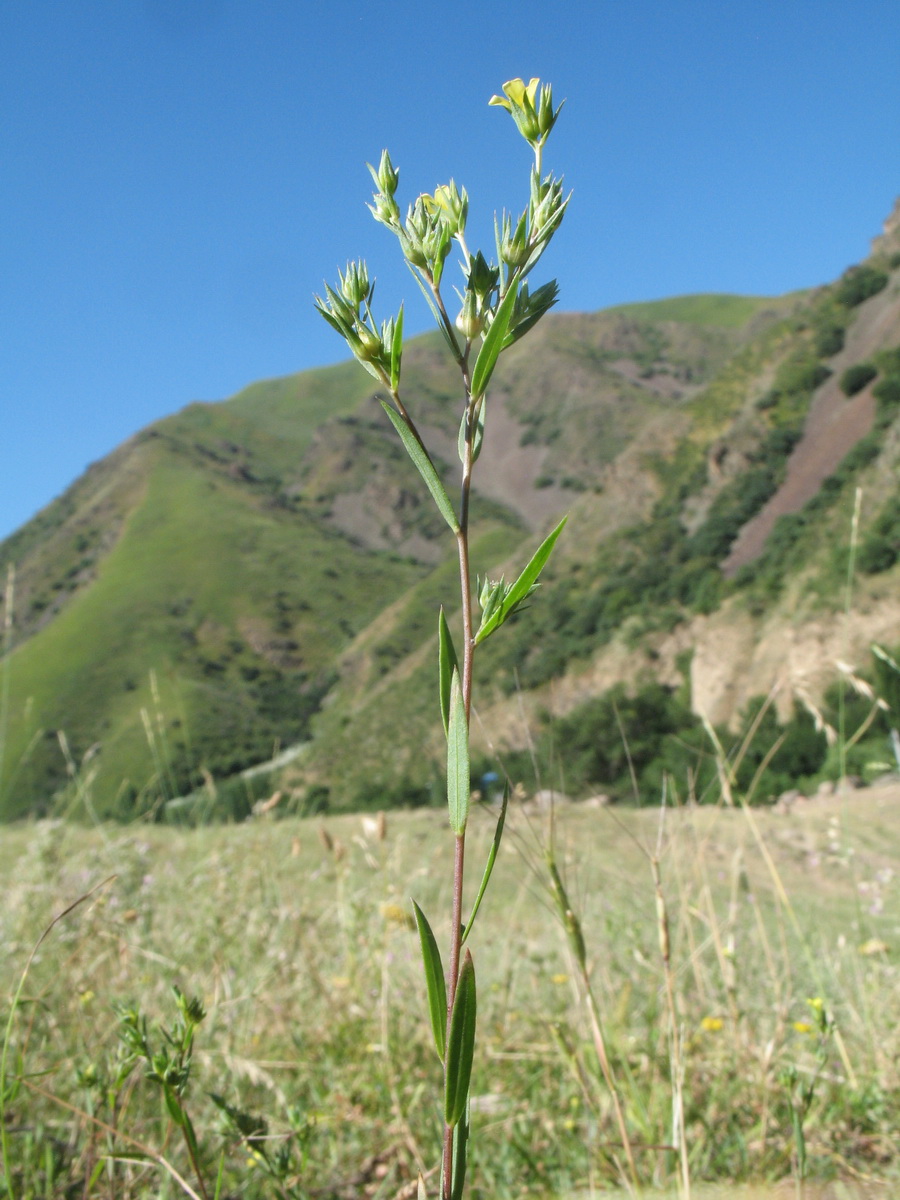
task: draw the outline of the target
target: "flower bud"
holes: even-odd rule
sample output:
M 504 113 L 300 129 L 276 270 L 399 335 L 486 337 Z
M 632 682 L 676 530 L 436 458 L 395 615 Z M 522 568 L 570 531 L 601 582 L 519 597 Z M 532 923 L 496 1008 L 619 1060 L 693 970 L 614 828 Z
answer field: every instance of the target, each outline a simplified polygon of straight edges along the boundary
M 339 272 L 341 292 L 345 300 L 357 310 L 361 305 L 370 301 L 373 290 L 369 282 L 366 263 L 362 260 L 352 263 L 347 263 L 346 273 Z
M 359 325 L 355 331 L 359 346 L 353 348 L 354 354 L 364 361 L 374 361 L 382 352 L 382 342 L 378 334 L 363 325 Z
M 499 250 L 500 255 L 504 262 L 514 269 L 523 265 L 529 257 L 530 249 L 528 234 L 528 214 L 526 210 L 521 216 L 518 222 L 514 234 L 511 230 L 511 223 L 508 215 L 504 212 L 503 225 L 503 236 L 500 243 Z
M 484 326 L 484 315 L 479 312 L 478 299 L 473 292 L 467 290 L 464 296 L 462 308 L 456 319 L 455 324 L 460 333 L 469 341 L 481 333 Z
M 489 264 L 480 250 L 472 257 L 467 284 L 467 288 L 476 294 L 483 303 L 496 287 L 499 280 L 499 270 Z
M 399 170 L 394 168 L 386 148 L 382 153 L 377 174 L 375 175 L 376 181 L 382 193 L 389 198 L 393 198 L 399 182 Z

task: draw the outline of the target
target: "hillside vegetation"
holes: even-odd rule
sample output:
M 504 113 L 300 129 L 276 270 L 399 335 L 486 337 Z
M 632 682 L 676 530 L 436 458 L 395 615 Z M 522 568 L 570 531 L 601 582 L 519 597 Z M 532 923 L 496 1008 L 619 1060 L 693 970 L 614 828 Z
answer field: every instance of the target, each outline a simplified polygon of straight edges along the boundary
M 482 727 L 481 768 L 535 781 L 528 744 L 541 743 L 543 769 L 569 791 L 631 795 L 632 784 L 610 745 L 589 767 L 565 761 L 599 715 L 635 707 L 634 728 L 654 740 L 638 782 L 650 800 L 664 773 L 689 769 L 702 794 L 703 715 L 725 736 L 760 709 L 758 698 L 780 682 L 775 710 L 801 751 L 776 765 L 760 796 L 796 776 L 838 770 L 815 720 L 845 720 L 844 694 L 833 693 L 836 657 L 871 675 L 870 642 L 892 650 L 900 643 L 900 606 L 895 599 L 900 549 L 900 256 L 888 243 L 829 287 L 775 299 L 697 295 L 585 314 L 551 315 L 506 357 L 491 391 L 473 553 L 479 573 L 495 577 L 566 512 L 571 516 L 536 605 L 517 618 L 502 648 L 485 650 L 487 685 L 476 699 Z M 427 699 L 435 669 L 435 604 L 454 612 L 453 545 L 355 362 L 255 384 L 223 404 L 195 404 L 135 435 L 0 547 L 0 571 L 14 571 L 0 729 L 0 816 L 241 816 L 278 786 L 286 810 L 429 803 L 443 754 Z M 436 334 L 412 342 L 403 361 L 410 404 L 445 464 L 454 458 L 458 417 L 451 369 Z M 841 618 L 856 489 L 863 493 L 855 529 L 855 622 Z M 889 719 L 876 713 L 851 767 L 886 754 Z M 242 772 L 302 743 L 286 772 L 243 778 Z M 881 694 L 889 699 L 895 675 L 879 660 Z

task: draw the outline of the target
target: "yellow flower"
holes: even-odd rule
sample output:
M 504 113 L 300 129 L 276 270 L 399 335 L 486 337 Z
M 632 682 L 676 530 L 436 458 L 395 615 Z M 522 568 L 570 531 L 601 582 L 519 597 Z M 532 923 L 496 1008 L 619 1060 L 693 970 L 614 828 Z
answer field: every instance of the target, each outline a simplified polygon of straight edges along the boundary
M 700 1023 L 702 1029 L 706 1032 L 718 1032 L 722 1030 L 724 1026 L 724 1022 L 722 1018 L 713 1016 L 705 1016 Z
M 797 1032 L 803 1034 L 809 1034 L 813 1032 L 813 1027 L 808 1022 L 800 1021 L 795 1021 L 793 1024 L 793 1029 Z
M 864 956 L 871 956 L 879 954 L 885 954 L 888 950 L 888 945 L 881 938 L 873 937 L 862 943 L 858 948 L 858 952 Z
M 520 132 L 534 148 L 543 143 L 557 119 L 561 106 L 554 111 L 552 99 L 552 88 L 545 84 L 537 95 L 541 80 L 535 77 L 527 84 L 520 78 L 507 81 L 503 86 L 503 95 L 493 95 L 488 104 L 504 107 L 513 117 Z
M 526 107 L 523 103 L 527 95 L 527 103 L 534 112 L 534 101 L 540 81 L 539 78 L 532 78 L 526 87 L 521 77 L 507 82 L 503 86 L 504 96 L 495 95 L 489 100 L 489 105 L 500 105 L 512 113 L 514 104 L 519 108 Z
M 569 976 L 564 973 L 553 974 L 551 978 L 552 982 L 557 985 L 561 985 L 566 984 L 569 980 Z
M 381 905 L 381 914 L 386 924 L 400 926 L 398 927 L 412 930 L 416 928 L 414 919 L 410 913 L 403 907 L 395 903 L 385 903 Z

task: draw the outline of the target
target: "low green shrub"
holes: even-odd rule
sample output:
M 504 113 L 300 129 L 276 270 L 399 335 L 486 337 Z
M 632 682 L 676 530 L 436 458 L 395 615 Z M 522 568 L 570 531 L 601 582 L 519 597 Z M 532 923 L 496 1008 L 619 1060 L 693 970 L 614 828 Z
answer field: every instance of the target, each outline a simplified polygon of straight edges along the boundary
M 851 366 L 842 373 L 840 380 L 840 388 L 847 397 L 853 397 L 878 376 L 878 369 L 870 362 L 861 362 Z
M 894 493 L 886 503 L 863 538 L 858 549 L 856 562 L 860 571 L 867 574 L 877 574 L 890 569 L 900 558 L 900 494 Z
M 863 264 L 847 269 L 835 290 L 836 299 L 847 308 L 855 307 L 882 290 L 887 284 L 889 278 L 886 272 L 868 264 Z

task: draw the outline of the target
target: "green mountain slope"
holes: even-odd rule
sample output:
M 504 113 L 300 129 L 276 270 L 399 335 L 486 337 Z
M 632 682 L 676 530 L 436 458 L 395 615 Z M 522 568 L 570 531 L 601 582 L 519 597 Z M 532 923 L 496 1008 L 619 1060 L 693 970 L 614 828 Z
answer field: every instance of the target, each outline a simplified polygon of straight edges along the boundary
M 428 800 L 442 756 L 429 703 L 436 607 L 456 608 L 452 544 L 385 419 L 365 373 L 349 363 L 257 384 L 222 404 L 195 404 L 136 435 L 0 547 L 0 570 L 15 566 L 14 643 L 7 660 L 0 768 L 0 818 L 47 812 L 127 816 L 151 812 L 200 786 L 232 812 L 226 781 L 291 744 L 310 742 L 284 781 L 297 801 L 327 794 L 332 805 Z M 897 408 L 891 381 L 900 376 L 900 272 L 888 249 L 829 289 L 780 298 L 684 297 L 589 314 L 552 315 L 508 354 L 492 391 L 475 500 L 475 565 L 484 574 L 510 568 L 563 511 L 571 518 L 539 600 L 482 659 L 481 707 L 491 715 L 500 743 L 516 749 L 514 710 L 542 705 L 548 688 L 570 687 L 569 705 L 674 654 L 701 636 L 696 626 L 738 604 L 757 615 L 775 611 L 800 571 L 826 607 L 836 568 L 821 531 L 841 526 L 848 494 L 863 480 L 878 502 L 864 518 L 861 544 L 879 587 L 896 562 L 890 515 L 896 505 Z M 454 460 L 458 411 L 453 372 L 436 334 L 413 341 L 405 356 L 406 393 L 440 466 Z M 862 359 L 878 373 L 848 398 L 839 380 Z M 775 511 L 765 534 L 752 540 L 753 524 Z M 598 669 L 614 651 L 620 667 Z

